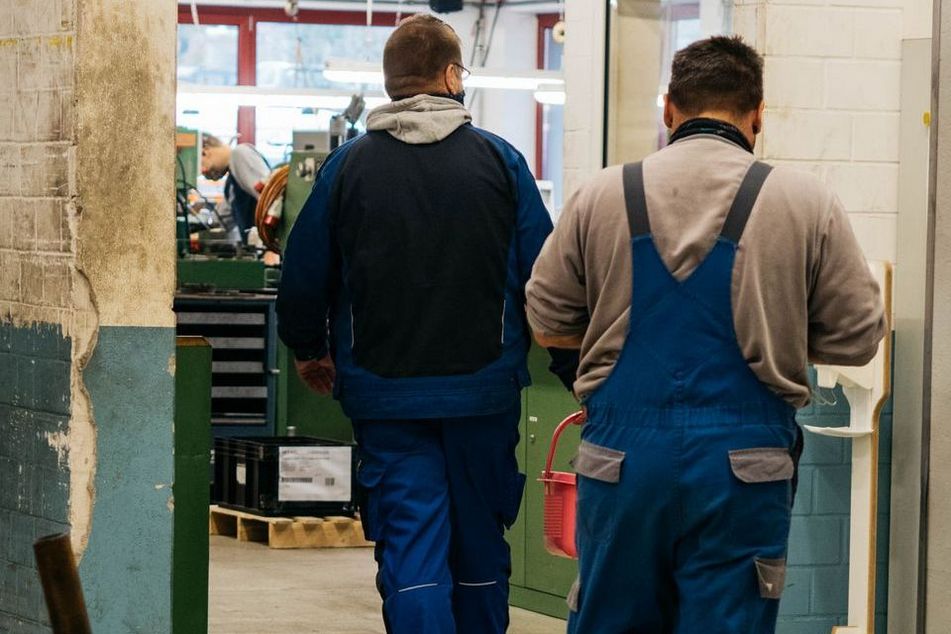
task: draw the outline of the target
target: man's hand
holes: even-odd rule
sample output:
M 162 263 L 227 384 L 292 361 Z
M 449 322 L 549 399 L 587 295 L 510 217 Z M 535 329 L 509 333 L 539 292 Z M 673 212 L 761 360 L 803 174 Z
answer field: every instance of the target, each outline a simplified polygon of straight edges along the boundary
M 281 261 L 281 256 L 277 253 L 269 250 L 264 252 L 263 257 L 263 262 L 265 266 L 271 267 L 275 267 L 279 265 Z
M 319 394 L 326 395 L 332 392 L 335 379 L 335 365 L 329 354 L 320 359 L 313 359 L 305 361 L 295 360 L 295 364 L 298 374 L 301 379 L 310 389 Z

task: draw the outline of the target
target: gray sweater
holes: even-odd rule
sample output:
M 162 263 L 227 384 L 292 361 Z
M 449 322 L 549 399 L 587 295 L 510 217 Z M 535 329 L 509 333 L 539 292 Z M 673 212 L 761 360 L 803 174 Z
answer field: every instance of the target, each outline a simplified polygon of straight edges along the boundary
M 797 408 L 810 402 L 807 362 L 860 366 L 872 358 L 887 327 L 879 290 L 851 228 L 846 212 L 832 191 L 811 174 L 780 167 L 769 175 L 740 243 L 733 274 L 732 297 L 735 330 L 742 353 L 760 381 Z M 574 392 L 583 399 L 611 373 L 629 329 L 632 268 L 630 238 L 625 209 L 620 165 L 603 170 L 569 199 L 555 229 L 542 250 L 526 289 L 528 320 L 535 331 L 552 336 L 583 335 L 579 373 Z M 740 147 L 720 137 L 700 135 L 684 139 L 648 157 L 643 164 L 650 225 L 662 260 L 677 279 L 685 279 L 711 250 L 742 179 L 754 158 Z

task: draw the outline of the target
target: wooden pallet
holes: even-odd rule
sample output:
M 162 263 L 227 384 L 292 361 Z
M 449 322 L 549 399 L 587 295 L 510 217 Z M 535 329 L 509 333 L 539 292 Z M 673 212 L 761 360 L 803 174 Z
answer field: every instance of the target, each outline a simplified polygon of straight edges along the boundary
M 213 505 L 210 507 L 209 524 L 210 534 L 236 537 L 238 541 L 261 542 L 275 549 L 316 548 L 341 548 L 366 547 L 374 545 L 365 539 L 361 520 L 345 517 L 267 517 Z

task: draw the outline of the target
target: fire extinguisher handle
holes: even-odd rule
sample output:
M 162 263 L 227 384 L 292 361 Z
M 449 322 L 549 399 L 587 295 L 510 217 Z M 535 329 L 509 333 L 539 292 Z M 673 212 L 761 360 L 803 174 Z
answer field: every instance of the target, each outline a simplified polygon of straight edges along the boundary
M 557 447 L 558 441 L 563 431 L 569 426 L 575 424 L 581 425 L 586 419 L 586 413 L 582 410 L 570 415 L 563 420 L 556 428 L 553 434 L 546 461 L 545 469 L 543 473 L 544 477 L 550 476 L 552 469 L 552 465 Z

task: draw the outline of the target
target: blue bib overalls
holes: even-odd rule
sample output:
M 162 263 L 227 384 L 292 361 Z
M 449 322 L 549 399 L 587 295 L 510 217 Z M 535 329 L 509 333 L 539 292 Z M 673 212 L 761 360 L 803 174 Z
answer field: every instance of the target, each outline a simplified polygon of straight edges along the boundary
M 574 469 L 578 472 L 578 511 L 579 583 L 571 590 L 568 632 L 583 634 L 766 634 L 774 631 L 780 593 L 783 587 L 798 434 L 794 409 L 759 382 L 741 353 L 734 330 L 731 297 L 734 260 L 745 225 L 770 167 L 755 162 L 744 180 L 713 249 L 687 280 L 675 280 L 662 261 L 651 235 L 640 164 L 624 166 L 624 188 L 631 230 L 634 278 L 629 332 L 613 372 L 586 401 L 588 416 Z

